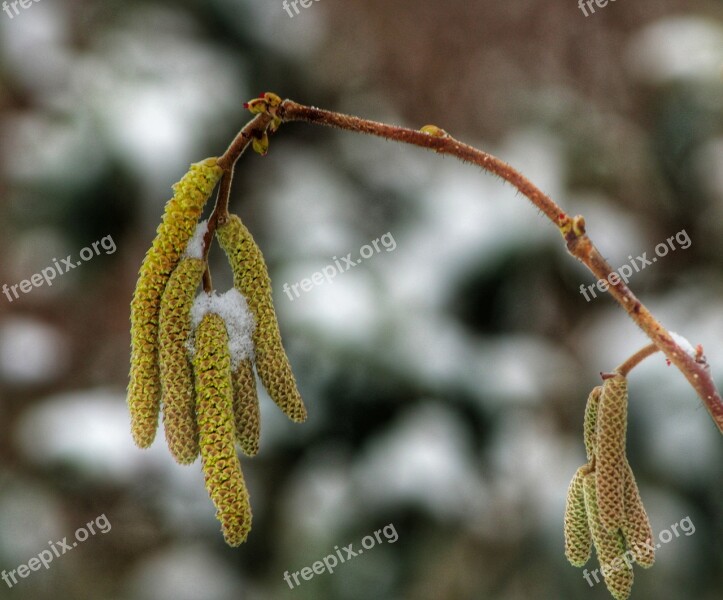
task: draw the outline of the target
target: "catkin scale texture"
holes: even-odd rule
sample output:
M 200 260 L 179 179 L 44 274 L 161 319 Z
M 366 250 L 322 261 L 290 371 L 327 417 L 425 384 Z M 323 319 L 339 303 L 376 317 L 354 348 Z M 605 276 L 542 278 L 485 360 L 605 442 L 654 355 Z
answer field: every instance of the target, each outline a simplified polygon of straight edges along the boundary
M 237 546 L 246 540 L 251 527 L 252 518 L 249 497 L 235 448 L 236 433 L 233 412 L 233 389 L 230 354 L 228 348 L 228 336 L 224 320 L 216 313 L 208 313 L 203 317 L 196 330 L 195 337 L 195 350 L 193 360 L 196 395 L 196 412 L 199 431 L 199 444 L 206 487 L 215 506 L 225 540 L 230 546 Z
M 573 477 L 568 490 L 564 519 L 565 554 L 568 560 L 572 565 L 582 567 L 589 559 L 591 554 L 592 542 L 585 503 L 584 492 L 584 478 L 587 471 L 587 465 L 579 468 Z
M 260 434 L 260 410 L 253 367 L 251 359 L 245 359 L 240 362 L 233 375 L 233 408 L 237 438 L 242 451 L 248 456 L 255 456 L 259 450 Z
M 183 178 L 173 186 L 174 196 L 166 205 L 163 219 L 157 230 L 157 234 L 142 263 L 131 306 L 131 357 L 130 380 L 128 390 L 128 404 L 131 417 L 131 430 L 135 443 L 141 448 L 150 447 L 157 430 L 161 396 L 160 371 L 158 360 L 158 328 L 161 297 L 171 274 L 194 231 L 202 210 L 222 173 L 214 157 L 193 165 Z
M 622 532 L 637 564 L 644 568 L 650 568 L 655 562 L 655 545 L 653 541 L 653 533 L 648 516 L 643 504 L 632 469 L 626 459 L 624 474 L 624 487 L 625 519 L 622 525 Z
M 590 530 L 606 586 L 616 600 L 626 600 L 631 592 L 634 577 L 631 563 L 625 560 L 626 547 L 624 538 L 620 530 L 608 531 L 601 522 L 599 508 L 595 473 L 588 473 L 584 479 L 584 496 Z
M 628 394 L 627 379 L 619 373 L 613 377 L 605 380 L 600 397 L 597 418 L 596 456 L 597 494 L 601 520 L 605 528 L 612 532 L 622 526 L 624 518 L 624 476 L 625 462 Z
M 247 228 L 236 215 L 232 215 L 216 231 L 216 235 L 230 262 L 234 276 L 234 285 L 247 300 L 249 308 L 254 315 L 256 323 L 253 335 L 256 370 L 264 386 L 272 399 L 288 417 L 297 422 L 306 420 L 307 413 L 297 388 L 296 382 L 284 349 L 273 305 L 270 278 L 261 252 Z
M 596 386 L 589 395 L 586 405 L 584 417 L 584 441 L 588 462 L 592 461 L 595 453 L 596 439 L 597 414 L 598 410 L 600 397 L 602 390 L 602 386 Z
M 159 323 L 159 355 L 163 421 L 166 439 L 170 451 L 175 460 L 181 464 L 189 464 L 195 461 L 199 453 L 197 428 L 195 410 L 195 397 L 192 366 L 188 354 L 187 344 L 191 331 L 190 311 L 194 300 L 196 290 L 201 282 L 205 266 L 202 260 L 195 258 L 183 258 L 171 275 L 161 300 Z

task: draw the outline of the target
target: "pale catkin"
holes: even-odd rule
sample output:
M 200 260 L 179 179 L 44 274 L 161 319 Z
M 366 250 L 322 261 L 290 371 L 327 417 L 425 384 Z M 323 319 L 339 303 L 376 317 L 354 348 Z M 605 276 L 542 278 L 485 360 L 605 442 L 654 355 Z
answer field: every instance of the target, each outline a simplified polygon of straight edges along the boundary
M 584 478 L 588 469 L 587 464 L 577 470 L 573 477 L 568 489 L 564 519 L 565 554 L 569 562 L 574 566 L 581 567 L 589 560 L 591 554 L 592 542 L 585 503 L 584 492 Z
M 595 453 L 596 437 L 597 415 L 600 397 L 602 390 L 602 386 L 596 386 L 590 393 L 587 400 L 584 417 L 584 441 L 588 462 L 592 461 Z
M 225 541 L 231 546 L 237 546 L 246 540 L 251 527 L 252 516 L 249 497 L 235 448 L 235 428 L 233 412 L 233 390 L 230 353 L 228 347 L 228 335 L 224 321 L 218 314 L 208 313 L 202 319 L 195 332 L 195 348 L 193 360 L 196 395 L 196 412 L 199 431 L 199 445 L 207 490 L 216 508 L 216 515 L 221 524 Z
M 261 252 L 247 228 L 236 215 L 231 215 L 216 231 L 217 237 L 230 262 L 234 277 L 234 285 L 246 299 L 250 310 L 254 314 L 256 325 L 253 334 L 256 370 L 262 383 L 272 399 L 288 417 L 297 422 L 303 422 L 308 414 L 298 391 L 296 382 L 283 346 L 273 304 L 270 278 Z
M 159 344 L 158 332 L 160 301 L 169 277 L 192 235 L 203 208 L 223 172 L 213 157 L 192 165 L 184 177 L 173 186 L 174 196 L 166 205 L 163 219 L 157 230 L 157 234 L 141 265 L 138 279 L 131 304 L 131 362 L 127 401 L 131 418 L 131 430 L 135 443 L 141 448 L 150 447 L 157 431 L 161 396 L 160 371 L 158 359 Z
M 624 478 L 625 519 L 622 525 L 622 531 L 628 546 L 637 564 L 644 568 L 650 568 L 655 563 L 655 547 L 651 525 L 646 511 L 644 507 L 632 469 L 626 459 L 625 465 Z
M 589 526 L 599 562 L 606 586 L 616 600 L 626 600 L 630 595 L 634 578 L 631 561 L 627 560 L 625 540 L 620 530 L 608 531 L 601 522 L 598 502 L 599 498 L 596 487 L 596 473 L 588 473 L 584 478 L 584 496 Z
M 171 275 L 162 297 L 159 320 L 159 358 L 162 395 L 162 410 L 165 435 L 168 447 L 175 460 L 181 464 L 189 464 L 195 461 L 199 453 L 198 436 L 195 409 L 195 397 L 192 367 L 188 353 L 187 344 L 191 331 L 191 322 L 190 313 L 196 290 L 201 282 L 205 266 L 202 260 L 195 258 L 183 258 Z
M 619 373 L 604 382 L 597 413 L 596 460 L 595 468 L 597 475 L 597 495 L 601 522 L 608 531 L 618 530 L 623 525 L 624 515 L 624 481 L 628 396 L 627 379 Z
M 239 364 L 233 375 L 233 408 L 237 438 L 241 449 L 247 456 L 255 456 L 259 450 L 260 434 L 260 410 L 253 366 L 250 359 L 243 359 Z

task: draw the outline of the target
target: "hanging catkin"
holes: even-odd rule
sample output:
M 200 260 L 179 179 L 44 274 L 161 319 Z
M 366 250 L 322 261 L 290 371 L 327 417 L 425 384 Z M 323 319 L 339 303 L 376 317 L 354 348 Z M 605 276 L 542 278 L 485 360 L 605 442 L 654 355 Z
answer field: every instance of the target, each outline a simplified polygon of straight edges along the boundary
M 597 431 L 596 432 L 598 410 L 600 397 L 602 390 L 602 386 L 596 386 L 589 394 L 585 410 L 584 421 L 584 441 L 588 462 L 592 462 L 595 450 Z
M 597 476 L 597 497 L 601 522 L 608 531 L 615 531 L 622 526 L 624 518 L 624 478 L 628 396 L 627 379 L 619 373 L 604 382 L 599 404 L 597 418 L 596 458 L 595 469 Z
M 131 417 L 131 428 L 135 444 L 144 448 L 151 445 L 157 430 L 161 396 L 160 373 L 158 358 L 158 329 L 160 301 L 169 277 L 193 233 L 202 210 L 222 173 L 214 157 L 192 165 L 186 175 L 173 186 L 174 196 L 166 205 L 164 216 L 152 245 L 146 255 L 142 264 L 131 305 L 131 357 L 130 380 L 128 390 L 128 404 Z
M 165 435 L 169 449 L 175 460 L 181 464 L 189 464 L 195 461 L 199 453 L 198 440 L 198 431 L 195 412 L 195 397 L 192 367 L 188 354 L 187 344 L 191 331 L 190 311 L 195 297 L 196 290 L 201 282 L 205 266 L 201 259 L 193 258 L 183 258 L 171 275 L 161 301 L 159 324 L 159 356 L 162 393 L 162 407 Z
M 216 235 L 230 262 L 234 276 L 234 285 L 246 299 L 249 307 L 255 318 L 256 324 L 253 334 L 256 370 L 264 386 L 272 399 L 288 417 L 297 422 L 305 421 L 306 417 L 306 410 L 297 388 L 296 382 L 283 346 L 273 305 L 270 281 L 262 253 L 248 230 L 236 215 L 232 215 L 216 231 Z
M 252 517 L 249 497 L 235 448 L 235 427 L 233 413 L 233 390 L 230 353 L 228 347 L 228 335 L 224 321 L 217 313 L 206 313 L 195 331 L 195 350 L 193 360 L 196 395 L 196 411 L 199 430 L 199 442 L 206 487 L 215 506 L 225 540 L 230 546 L 237 546 L 245 541 L 250 530 Z
M 237 438 L 242 451 L 248 456 L 253 456 L 257 454 L 259 448 L 260 434 L 260 412 L 254 372 L 252 363 L 250 359 L 245 359 L 240 362 L 233 375 L 233 408 Z
M 590 559 L 592 543 L 585 502 L 583 480 L 587 472 L 587 465 L 579 468 L 573 477 L 568 490 L 565 510 L 564 523 L 565 553 L 569 562 L 575 566 L 581 567 Z
M 653 541 L 653 534 L 647 513 L 644 507 L 632 469 L 626 459 L 624 474 L 624 489 L 625 519 L 622 525 L 622 531 L 625 537 L 627 545 L 631 552 L 637 564 L 644 568 L 650 568 L 655 562 L 655 545 Z
M 625 556 L 626 551 L 625 540 L 620 530 L 608 531 L 601 522 L 599 508 L 595 473 L 588 473 L 584 479 L 584 496 L 590 530 L 606 586 L 616 600 L 626 600 L 630 594 L 634 578 L 632 566 Z

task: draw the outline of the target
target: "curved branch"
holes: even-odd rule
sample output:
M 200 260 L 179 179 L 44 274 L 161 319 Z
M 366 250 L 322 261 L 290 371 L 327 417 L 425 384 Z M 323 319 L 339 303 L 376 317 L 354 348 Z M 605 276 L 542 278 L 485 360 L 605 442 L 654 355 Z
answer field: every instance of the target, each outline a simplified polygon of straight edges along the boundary
M 465 162 L 472 163 L 510 183 L 531 201 L 561 232 L 566 241 L 568 252 L 580 261 L 599 279 L 610 281 L 608 291 L 653 343 L 684 375 L 703 401 L 719 430 L 723 433 L 723 401 L 711 377 L 709 368 L 703 357 L 696 359 L 688 355 L 673 339 L 668 331 L 649 311 L 617 276 L 586 234 L 584 219 L 580 217 L 570 217 L 550 198 L 514 168 L 494 156 L 456 140 L 441 129 L 434 126 L 425 126 L 423 131 L 389 125 L 303 105 L 285 99 L 276 110 L 276 115 L 284 122 L 303 121 L 381 137 L 434 150 L 439 153 L 453 156 Z
M 630 357 L 623 363 L 614 370 L 616 372 L 624 376 L 628 375 L 630 371 L 646 358 L 659 351 L 659 348 L 654 344 L 649 344 Z

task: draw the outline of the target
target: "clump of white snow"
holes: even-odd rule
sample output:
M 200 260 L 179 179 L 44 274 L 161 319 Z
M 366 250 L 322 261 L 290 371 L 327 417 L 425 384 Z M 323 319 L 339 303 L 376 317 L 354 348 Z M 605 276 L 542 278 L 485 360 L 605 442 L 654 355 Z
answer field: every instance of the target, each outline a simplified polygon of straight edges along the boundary
M 198 295 L 191 309 L 191 316 L 192 330 L 195 331 L 205 315 L 209 313 L 215 313 L 222 317 L 225 323 L 229 339 L 229 350 L 231 357 L 232 368 L 236 368 L 242 360 L 253 357 L 253 345 L 252 336 L 255 325 L 255 320 L 244 297 L 233 287 L 223 294 L 219 295 L 215 292 L 208 294 L 204 292 Z M 195 341 L 193 333 L 188 344 L 189 351 L 193 357 Z
M 187 245 L 184 256 L 187 258 L 203 259 L 203 245 L 204 237 L 208 229 L 207 220 L 203 220 L 198 223 L 194 233 Z
M 670 335 L 677 345 L 683 350 L 690 356 L 695 359 L 696 357 L 696 351 L 692 344 L 683 336 L 672 331 L 669 331 Z

